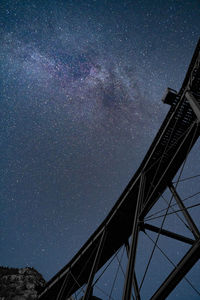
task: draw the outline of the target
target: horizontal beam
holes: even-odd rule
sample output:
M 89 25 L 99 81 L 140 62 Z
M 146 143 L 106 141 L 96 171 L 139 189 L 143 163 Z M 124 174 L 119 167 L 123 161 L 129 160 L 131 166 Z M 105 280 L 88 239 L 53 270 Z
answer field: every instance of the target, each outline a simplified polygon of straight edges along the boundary
M 200 240 L 196 241 L 179 263 L 171 273 L 156 292 L 151 298 L 151 300 L 155 300 L 166 299 L 168 296 L 179 283 L 195 264 L 198 260 L 200 257 Z
M 186 243 L 192 245 L 195 243 L 195 240 L 189 238 L 179 234 L 163 229 L 160 228 L 146 223 L 142 226 L 142 230 L 143 228 L 146 229 L 163 235 Z

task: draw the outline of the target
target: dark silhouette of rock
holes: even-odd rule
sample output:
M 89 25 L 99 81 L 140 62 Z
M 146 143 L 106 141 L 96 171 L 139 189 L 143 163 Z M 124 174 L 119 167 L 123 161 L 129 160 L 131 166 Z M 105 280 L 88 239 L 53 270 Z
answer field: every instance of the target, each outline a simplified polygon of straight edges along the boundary
M 30 300 L 37 299 L 37 295 L 42 289 L 45 284 L 45 281 L 40 273 L 37 272 L 34 268 L 30 268 L 28 267 L 19 269 L 17 268 L 0 267 L 0 300 Z

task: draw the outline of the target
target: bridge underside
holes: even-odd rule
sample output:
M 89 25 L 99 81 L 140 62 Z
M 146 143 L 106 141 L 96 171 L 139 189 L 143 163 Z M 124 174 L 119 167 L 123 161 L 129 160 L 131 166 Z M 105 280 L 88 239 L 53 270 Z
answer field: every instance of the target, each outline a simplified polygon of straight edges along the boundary
M 39 299 L 57 299 L 63 285 L 62 293 L 63 297 L 69 297 L 85 283 L 87 282 L 92 270 L 98 248 L 104 232 L 106 233 L 101 251 L 95 271 L 96 272 L 102 267 L 121 246 L 127 242 L 132 233 L 134 221 L 135 221 L 139 195 L 141 192 L 141 176 L 144 180 L 142 187 L 142 199 L 139 212 L 139 230 L 145 227 L 143 223 L 144 218 L 165 190 L 171 183 L 174 177 L 187 156 L 192 147 L 195 143 L 200 133 L 198 120 L 193 108 L 188 100 L 187 92 L 194 96 L 198 103 L 200 103 L 200 41 L 197 46 L 182 86 L 179 93 L 173 95 L 170 101 L 166 100 L 165 102 L 171 105 L 170 109 L 163 123 L 139 168 L 106 218 L 89 239 L 67 265 L 56 274 L 47 284 L 43 292 L 40 294 Z

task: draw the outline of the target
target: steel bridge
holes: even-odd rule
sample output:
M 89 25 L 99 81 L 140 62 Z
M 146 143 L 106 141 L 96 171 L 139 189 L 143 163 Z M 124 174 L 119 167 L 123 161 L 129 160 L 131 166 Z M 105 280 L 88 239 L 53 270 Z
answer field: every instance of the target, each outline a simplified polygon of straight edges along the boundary
M 181 88 L 178 93 L 173 90 L 168 88 L 165 96 L 162 101 L 170 105 L 169 111 L 140 166 L 132 178 L 116 203 L 102 223 L 78 252 L 65 267 L 60 270 L 46 285 L 44 289 L 39 296 L 40 300 L 54 299 L 61 300 L 70 298 L 81 286 L 85 285 L 83 300 L 96 299 L 92 294 L 94 283 L 94 276 L 118 250 L 125 245 L 127 251 L 128 259 L 123 291 L 121 299 L 125 300 L 136 299 L 141 299 L 137 276 L 135 269 L 138 239 L 139 234 L 148 230 L 158 233 L 158 236 L 163 235 L 190 245 L 189 249 L 167 277 L 149 299 L 166 299 L 184 277 L 191 269 L 200 257 L 200 232 L 193 219 L 177 191 L 176 185 L 173 180 L 178 171 L 183 167 L 189 153 L 199 136 L 200 131 L 200 40 L 199 40 Z M 169 189 L 178 206 L 184 220 L 191 232 L 194 238 L 189 238 L 171 231 L 163 229 L 164 221 L 159 228 L 145 222 L 145 218 L 167 188 Z M 170 202 L 164 217 L 164 220 L 170 207 Z

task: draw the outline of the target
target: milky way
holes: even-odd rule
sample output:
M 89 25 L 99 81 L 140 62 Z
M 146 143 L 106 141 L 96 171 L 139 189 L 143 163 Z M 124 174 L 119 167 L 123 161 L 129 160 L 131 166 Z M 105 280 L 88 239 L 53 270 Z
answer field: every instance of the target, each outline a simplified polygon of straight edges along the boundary
M 147 126 L 152 109 L 156 110 L 156 104 L 149 101 L 139 85 L 138 75 L 136 73 L 137 62 L 133 67 L 124 59 L 116 57 L 114 52 L 109 58 L 98 49 L 98 44 L 94 49 L 89 46 L 85 49 L 79 45 L 74 49 L 70 49 L 71 45 L 71 41 L 65 41 L 64 47 L 62 42 L 56 44 L 47 42 L 49 47 L 40 47 L 29 42 L 25 42 L 15 37 L 15 33 L 4 34 L 3 51 L 4 49 L 3 62 L 5 70 L 9 70 L 8 81 L 13 88 L 21 91 L 28 100 L 28 105 L 31 103 L 34 108 L 45 112 L 49 109 L 54 110 L 55 116 L 65 112 L 66 118 L 77 123 L 81 122 L 90 127 L 91 130 L 106 129 L 113 132 L 117 129 L 131 133 L 132 139 L 137 136 L 137 127 L 145 124 L 140 121 L 144 120 Z M 50 36 L 50 31 L 46 33 Z
M 2 265 L 19 266 L 30 265 L 36 267 L 46 278 L 50 277 L 69 260 L 102 221 L 139 165 L 168 109 L 160 100 L 167 86 L 179 89 L 198 37 L 199 22 L 198 3 L 187 1 L 183 4 L 171 0 L 166 3 L 159 1 L 152 5 L 148 0 L 135 3 L 131 1 L 57 1 L 26 1 L 1 1 L 0 18 L 1 50 L 0 54 L 1 72 L 1 119 L 2 167 L 1 171 L 2 201 L 2 228 L 1 241 L 5 247 L 2 252 Z

